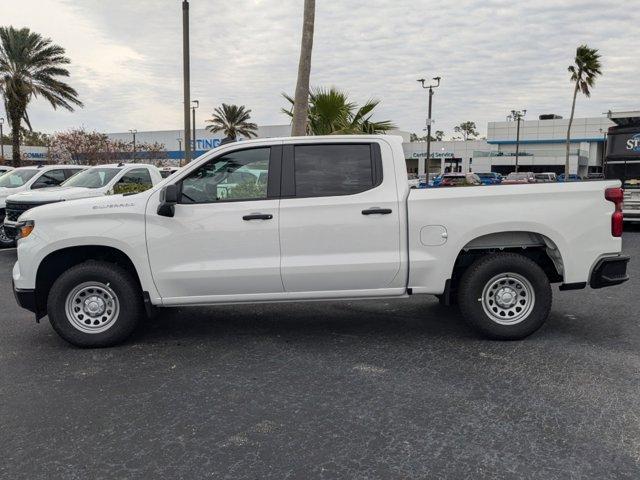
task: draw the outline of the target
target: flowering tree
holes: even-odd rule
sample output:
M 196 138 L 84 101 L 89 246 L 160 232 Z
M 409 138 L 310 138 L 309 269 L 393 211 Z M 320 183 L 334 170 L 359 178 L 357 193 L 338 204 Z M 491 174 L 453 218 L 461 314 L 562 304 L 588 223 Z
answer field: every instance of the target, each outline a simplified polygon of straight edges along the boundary
M 106 134 L 94 131 L 88 132 L 82 128 L 57 133 L 52 137 L 50 148 L 50 157 L 59 163 L 67 163 L 89 165 L 96 165 L 108 163 L 131 161 L 142 161 L 160 163 L 168 157 L 164 144 L 156 142 L 152 143 L 141 142 L 136 144 L 135 154 L 133 150 L 133 143 L 121 140 L 111 139 Z

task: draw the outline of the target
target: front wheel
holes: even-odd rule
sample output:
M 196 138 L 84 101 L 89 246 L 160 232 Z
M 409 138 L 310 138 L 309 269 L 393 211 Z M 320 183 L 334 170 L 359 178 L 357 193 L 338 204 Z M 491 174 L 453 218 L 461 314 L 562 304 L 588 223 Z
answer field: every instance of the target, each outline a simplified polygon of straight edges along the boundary
M 132 333 L 142 313 L 142 307 L 140 287 L 129 272 L 117 265 L 109 262 L 87 261 L 71 268 L 61 275 L 54 283 L 48 295 L 47 311 L 51 325 L 60 336 L 71 344 L 82 347 L 106 347 L 115 345 L 123 341 Z
M 489 338 L 505 340 L 515 340 L 525 338 L 540 328 L 549 316 L 552 300 L 551 287 L 547 276 L 540 266 L 528 258 L 515 253 L 499 253 L 480 258 L 470 266 L 464 274 L 459 285 L 458 298 L 461 311 L 468 322 L 479 331 Z
M 5 230 L 4 225 L 0 225 L 0 248 L 7 248 L 14 247 L 16 244 L 15 239 L 8 236 Z

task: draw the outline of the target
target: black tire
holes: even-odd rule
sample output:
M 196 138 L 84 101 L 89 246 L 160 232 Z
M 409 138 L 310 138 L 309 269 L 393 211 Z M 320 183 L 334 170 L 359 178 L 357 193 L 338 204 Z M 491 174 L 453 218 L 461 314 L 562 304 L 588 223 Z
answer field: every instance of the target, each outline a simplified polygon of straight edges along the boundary
M 113 346 L 122 342 L 133 332 L 143 312 L 142 295 L 139 286 L 131 274 L 118 265 L 107 262 L 89 260 L 70 268 L 55 281 L 48 295 L 47 309 L 49 320 L 53 328 L 64 340 L 78 347 L 106 347 Z M 94 317 L 84 316 L 89 322 L 88 327 L 74 325 L 74 320 L 67 312 L 67 298 L 79 287 L 96 282 L 103 285 L 108 292 L 104 296 L 113 295 L 117 306 L 106 325 L 91 326 Z M 105 328 L 107 330 L 89 333 L 79 328 Z M 103 304 L 104 308 L 109 308 L 107 299 Z M 99 315 L 94 319 L 99 323 L 100 319 Z M 82 311 L 77 316 L 82 315 Z
M 4 229 L 4 225 L 0 225 L 0 248 L 8 248 L 13 247 L 17 244 L 16 243 L 15 239 L 7 237 L 7 236 Z
M 488 338 L 503 340 L 518 340 L 529 336 L 541 327 L 548 318 L 552 302 L 552 293 L 548 277 L 539 265 L 528 258 L 514 253 L 498 253 L 485 256 L 475 261 L 463 274 L 458 291 L 458 302 L 463 316 L 474 328 Z

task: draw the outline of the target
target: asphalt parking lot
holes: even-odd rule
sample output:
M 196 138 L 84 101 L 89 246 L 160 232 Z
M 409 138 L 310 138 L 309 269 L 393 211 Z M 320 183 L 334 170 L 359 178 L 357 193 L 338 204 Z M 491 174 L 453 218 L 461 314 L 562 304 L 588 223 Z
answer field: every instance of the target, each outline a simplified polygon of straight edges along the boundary
M 624 251 L 633 256 L 630 282 L 616 288 L 556 293 L 551 319 L 537 334 L 522 342 L 483 341 L 468 329 L 455 310 L 440 307 L 433 298 L 415 298 L 392 303 L 383 301 L 178 309 L 164 311 L 158 318 L 146 321 L 125 346 L 99 350 L 73 349 L 55 335 L 46 320 L 36 325 L 30 313 L 17 307 L 10 290 L 10 270 L 16 255 L 12 250 L 0 254 L 0 478 L 58 478 L 73 479 L 126 478 L 307 479 L 439 478 L 640 479 L 640 263 L 640 228 L 624 234 Z

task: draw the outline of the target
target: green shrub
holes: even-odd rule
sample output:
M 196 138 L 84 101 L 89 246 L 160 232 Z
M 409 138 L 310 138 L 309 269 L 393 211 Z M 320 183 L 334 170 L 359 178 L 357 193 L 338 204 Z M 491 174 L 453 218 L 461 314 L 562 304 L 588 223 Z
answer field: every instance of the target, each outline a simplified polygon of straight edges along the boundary
M 153 184 L 145 183 L 123 183 L 121 184 L 119 183 L 114 186 L 113 193 L 116 194 L 133 194 L 142 192 L 147 190 L 151 188 Z

